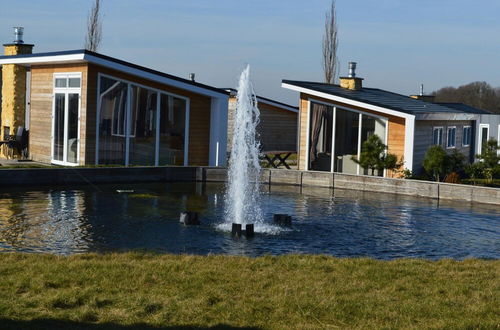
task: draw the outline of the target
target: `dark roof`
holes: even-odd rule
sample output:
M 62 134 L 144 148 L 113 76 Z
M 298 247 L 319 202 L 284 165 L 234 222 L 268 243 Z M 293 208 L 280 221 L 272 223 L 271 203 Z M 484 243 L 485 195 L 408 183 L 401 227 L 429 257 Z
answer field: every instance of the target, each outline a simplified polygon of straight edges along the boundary
M 440 102 L 436 102 L 437 104 L 448 107 L 453 108 L 467 113 L 486 114 L 493 114 L 492 112 L 477 108 L 461 103 L 456 103 Z
M 414 115 L 432 113 L 460 113 L 489 114 L 486 111 L 474 108 L 473 112 L 467 105 L 463 108 L 456 107 L 452 107 L 435 103 L 427 102 L 399 94 L 379 89 L 371 88 L 363 88 L 359 90 L 351 90 L 343 88 L 338 85 L 314 82 L 283 80 L 282 82 L 288 84 L 336 96 L 342 97 L 361 102 Z
M 0 56 L 0 60 L 2 59 L 15 58 L 32 58 L 48 56 L 58 56 L 65 55 L 84 54 L 89 55 L 123 65 L 146 72 L 150 73 L 170 79 L 178 81 L 195 86 L 206 89 L 211 90 L 223 94 L 228 95 L 229 93 L 225 90 L 214 87 L 189 80 L 148 68 L 105 55 L 87 50 L 83 49 L 73 50 L 53 52 L 40 53 L 28 54 L 24 54 L 8 56 Z
M 298 106 L 294 106 L 281 102 L 271 99 L 256 95 L 259 98 L 265 101 L 271 102 L 287 107 L 293 108 L 297 110 L 300 108 Z M 223 88 L 223 90 L 227 91 L 231 94 L 235 94 L 237 93 L 237 89 L 231 88 Z

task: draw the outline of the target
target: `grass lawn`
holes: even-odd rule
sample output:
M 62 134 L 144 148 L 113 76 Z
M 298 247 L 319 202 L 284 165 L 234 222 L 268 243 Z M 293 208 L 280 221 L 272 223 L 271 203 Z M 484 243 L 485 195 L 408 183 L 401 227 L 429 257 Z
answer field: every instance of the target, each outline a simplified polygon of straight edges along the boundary
M 0 329 L 48 329 L 61 328 L 84 329 L 201 329 L 206 328 L 243 329 L 406 328 L 422 329 L 429 328 L 500 328 L 500 260 L 431 261 L 408 259 L 389 261 L 298 255 L 253 258 L 221 256 L 160 255 L 136 252 L 120 254 L 86 254 L 67 257 L 34 254 L 0 253 Z

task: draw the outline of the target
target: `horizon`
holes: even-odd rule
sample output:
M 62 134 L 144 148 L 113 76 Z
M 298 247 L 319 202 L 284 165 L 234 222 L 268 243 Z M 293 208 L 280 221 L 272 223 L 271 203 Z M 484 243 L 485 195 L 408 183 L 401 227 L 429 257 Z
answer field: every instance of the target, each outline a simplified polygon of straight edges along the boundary
M 252 66 L 251 78 L 257 95 L 296 106 L 298 102 L 298 93 L 281 88 L 281 79 L 323 82 L 321 63 L 321 39 L 323 35 L 324 16 L 330 5 L 330 0 L 271 2 L 257 0 L 250 3 L 219 0 L 208 3 L 198 0 L 144 1 L 140 3 L 129 0 L 102 0 L 103 41 L 99 53 L 187 79 L 190 72 L 195 72 L 197 82 L 220 88 L 236 87 L 240 72 L 247 63 Z M 500 13 L 500 3 L 492 0 L 481 2 L 481 7 L 464 0 L 455 1 L 445 0 L 438 3 L 428 0 L 412 3 L 395 0 L 386 0 L 375 2 L 336 0 L 339 37 L 339 75 L 347 74 L 347 62 L 352 61 L 358 62 L 357 75 L 365 79 L 363 86 L 382 89 L 405 95 L 418 94 L 420 84 L 424 84 L 424 92 L 428 94 L 444 87 L 456 87 L 477 81 L 485 81 L 494 87 L 500 87 L 500 63 L 498 59 L 500 44 L 491 42 L 500 34 L 500 24 L 495 14 Z M 34 53 L 83 49 L 87 16 L 94 1 L 65 1 L 49 0 L 42 3 L 32 0 L 27 0 L 20 4 L 13 0 L 2 0 L 3 9 L 0 14 L 0 40 L 3 44 L 13 41 L 13 26 L 25 27 L 24 42 L 35 44 Z

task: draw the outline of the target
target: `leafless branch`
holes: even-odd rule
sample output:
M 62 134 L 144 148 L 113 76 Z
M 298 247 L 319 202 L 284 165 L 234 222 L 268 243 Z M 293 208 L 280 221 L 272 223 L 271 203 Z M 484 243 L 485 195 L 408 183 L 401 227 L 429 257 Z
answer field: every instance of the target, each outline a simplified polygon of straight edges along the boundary
M 338 32 L 337 27 L 335 0 L 332 0 L 330 10 L 326 12 L 325 17 L 325 28 L 322 45 L 323 68 L 325 81 L 327 83 L 333 84 L 335 80 L 337 73 L 338 62 L 337 57 L 338 38 L 337 33 Z
M 88 16 L 87 25 L 87 34 L 85 40 L 85 49 L 92 51 L 97 51 L 100 45 L 102 37 L 102 24 L 100 16 L 100 0 L 96 0 Z

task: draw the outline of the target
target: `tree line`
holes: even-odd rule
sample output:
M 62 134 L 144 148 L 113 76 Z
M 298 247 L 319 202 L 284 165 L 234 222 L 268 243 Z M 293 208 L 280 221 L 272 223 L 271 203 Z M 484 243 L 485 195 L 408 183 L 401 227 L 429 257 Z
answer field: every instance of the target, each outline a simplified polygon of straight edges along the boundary
M 494 88 L 489 84 L 485 82 L 479 82 L 479 81 L 456 87 L 445 87 L 431 93 L 435 96 L 435 102 L 439 102 L 462 103 L 477 108 L 500 114 L 500 87 Z

